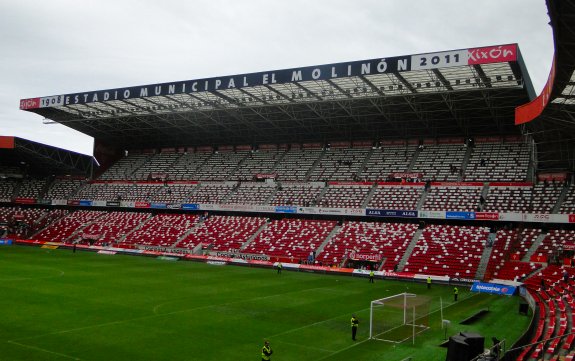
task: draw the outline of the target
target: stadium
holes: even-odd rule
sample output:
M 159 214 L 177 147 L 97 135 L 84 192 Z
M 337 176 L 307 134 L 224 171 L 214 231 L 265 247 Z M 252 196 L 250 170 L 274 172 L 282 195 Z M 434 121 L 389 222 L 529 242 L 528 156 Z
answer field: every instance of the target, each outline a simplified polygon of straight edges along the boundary
M 2 293 L 2 360 L 231 360 L 258 359 L 264 340 L 270 340 L 276 360 L 571 360 L 575 357 L 575 129 L 573 99 L 575 62 L 573 20 L 575 8 L 569 1 L 547 0 L 556 53 L 548 81 L 541 94 L 536 94 L 518 44 L 503 44 L 241 74 L 22 99 L 19 108 L 95 138 L 93 157 L 13 136 L 0 136 L 0 253 Z M 349 320 L 353 313 L 359 317 L 358 341 L 352 341 Z

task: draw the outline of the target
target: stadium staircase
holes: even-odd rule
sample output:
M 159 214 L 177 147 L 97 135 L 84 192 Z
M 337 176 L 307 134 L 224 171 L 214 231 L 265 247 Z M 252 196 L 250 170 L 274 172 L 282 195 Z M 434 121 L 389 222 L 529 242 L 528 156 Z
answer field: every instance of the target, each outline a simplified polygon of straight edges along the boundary
M 410 256 L 414 250 L 417 243 L 421 236 L 423 232 L 423 229 L 417 229 L 417 230 L 414 234 L 399 263 L 397 269 L 402 272 Z
M 122 243 L 129 235 L 138 230 L 139 230 L 146 225 L 148 221 L 150 221 L 153 217 L 152 213 L 151 215 L 150 213 L 147 218 L 143 221 L 139 223 L 136 227 L 132 228 L 130 231 L 123 235 L 118 239 L 117 238 L 116 243 Z
M 244 250 L 260 233 L 267 229 L 267 228 L 269 221 L 269 220 L 265 223 L 248 238 L 240 248 L 240 250 Z
M 487 196 L 489 192 L 489 183 L 487 182 L 485 182 L 482 190 L 480 196 L 481 198 L 482 196 L 485 201 L 487 199 Z M 482 211 L 483 211 L 486 202 L 484 202 L 482 205 L 480 201 L 479 206 L 479 210 Z
M 546 230 L 542 230 L 541 232 L 534 241 L 531 246 L 522 259 L 523 262 L 529 262 L 531 257 L 536 251 L 542 243 L 546 236 L 547 236 L 547 232 Z
M 305 181 L 309 181 L 310 178 L 313 173 L 313 172 L 318 166 L 326 153 L 327 150 L 324 148 L 321 153 L 315 160 L 312 165 L 308 170 L 305 175 L 304 179 Z
M 418 147 L 413 154 L 412 158 L 407 169 L 406 168 L 406 172 L 411 172 L 413 169 L 417 161 L 419 155 L 422 151 L 422 148 Z
M 377 190 L 377 182 L 374 182 L 374 183 L 361 205 L 361 208 L 367 208 L 368 206 L 368 205 L 373 197 L 373 196 Z
M 273 173 L 277 168 L 280 163 L 281 165 L 281 163 L 285 157 L 287 153 L 287 149 L 286 151 L 282 152 L 280 156 L 277 159 L 273 166 L 271 167 L 270 172 Z
M 483 279 L 490 259 L 493 251 L 493 247 L 496 237 L 496 232 L 490 232 L 486 241 L 482 255 L 476 272 L 475 279 Z
M 559 211 L 567 195 L 570 188 L 569 189 L 569 185 L 565 184 L 557 200 L 557 203 L 556 203 L 551 211 L 551 213 L 559 213 Z
M 228 175 L 225 179 L 225 181 L 229 181 L 234 180 L 236 179 L 234 177 L 236 172 L 241 168 L 248 158 L 249 156 L 249 151 L 238 163 L 235 168 L 230 171 Z
M 422 191 L 421 197 L 418 202 L 416 208 L 417 210 L 421 210 L 424 204 L 429 193 L 429 189 L 425 188 L 424 187 L 423 193 Z
M 361 164 L 357 173 L 357 175 L 358 179 L 362 179 L 363 173 L 363 171 L 371 158 L 374 152 L 374 147 L 371 147 L 365 158 L 363 160 Z
M 92 219 L 88 222 L 81 225 L 66 238 L 61 240 L 62 243 L 67 243 L 67 241 L 71 240 L 82 231 L 91 225 L 97 223 L 99 219 L 105 217 L 107 213 L 103 211 L 103 213 L 96 217 Z
M 464 176 L 473 150 L 473 148 L 468 146 L 466 150 L 466 152 L 462 161 L 461 167 L 460 169 L 462 170 L 460 175 L 458 177 L 458 181 L 460 182 L 464 181 L 465 176 Z
M 327 236 L 325 239 L 316 250 L 316 259 L 322 252 L 325 247 L 334 236 L 338 234 L 342 227 L 343 226 L 337 225 L 336 225 Z
M 176 246 L 187 237 L 190 233 L 194 232 L 195 229 L 200 227 L 203 223 L 205 221 L 199 221 L 195 223 L 193 227 L 190 228 L 177 239 L 169 248 L 177 248 Z
M 323 188 L 317 197 L 317 199 L 313 202 L 315 206 L 320 206 L 322 202 L 324 196 L 328 190 L 329 186 L 329 185 L 326 184 L 325 188 L 324 186 Z

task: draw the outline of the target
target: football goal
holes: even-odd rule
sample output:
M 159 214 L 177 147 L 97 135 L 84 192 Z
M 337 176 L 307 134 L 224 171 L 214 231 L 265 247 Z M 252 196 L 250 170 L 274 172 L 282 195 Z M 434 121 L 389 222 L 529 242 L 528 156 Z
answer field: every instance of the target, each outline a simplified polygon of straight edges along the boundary
M 392 296 L 372 301 L 370 309 L 370 338 L 373 339 L 391 342 L 398 343 L 411 339 L 415 342 L 415 336 L 429 327 L 430 298 L 425 296 L 408 293 L 402 293 L 397 295 Z

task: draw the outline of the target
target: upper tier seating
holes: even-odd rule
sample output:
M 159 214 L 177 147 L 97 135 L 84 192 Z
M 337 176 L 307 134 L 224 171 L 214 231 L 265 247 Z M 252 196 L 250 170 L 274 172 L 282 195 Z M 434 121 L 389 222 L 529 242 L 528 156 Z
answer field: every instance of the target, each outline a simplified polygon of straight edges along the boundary
M 262 204 L 266 204 L 267 200 L 271 197 L 275 190 L 275 186 L 273 184 L 263 183 L 247 182 L 249 183 L 241 183 L 239 187 L 235 191 L 226 201 L 227 204 L 255 204 L 253 205 Z
M 248 151 L 240 151 L 236 152 L 230 151 L 220 151 L 214 153 L 196 172 L 197 180 L 214 181 L 222 181 L 227 180 L 234 171 L 239 165 L 243 159 L 247 157 L 250 152 Z
M 141 202 L 148 201 L 157 193 L 164 187 L 162 183 L 145 183 L 141 184 L 134 184 L 134 186 L 129 188 L 125 193 L 120 196 L 123 201 L 139 201 Z
M 527 180 L 527 173 L 529 162 L 529 148 L 523 143 L 476 143 L 472 150 L 470 159 L 466 168 L 465 177 L 465 181 L 490 181 L 513 182 L 521 182 Z
M 132 191 L 135 185 L 131 183 L 111 183 L 107 184 L 103 183 L 94 183 L 90 184 L 85 184 L 79 191 L 76 195 L 76 199 L 80 199 L 110 201 L 117 201 L 124 200 L 124 196 Z
M 24 179 L 21 183 L 17 193 L 16 197 L 21 198 L 39 199 L 43 190 L 47 183 L 46 179 Z
M 401 259 L 417 228 L 417 224 L 390 223 L 376 222 L 360 222 L 354 221 L 344 223 L 340 231 L 330 240 L 321 253 L 317 256 L 317 260 L 321 262 L 325 265 L 339 265 L 353 252 L 364 254 L 378 254 L 384 261 L 382 270 L 390 271 L 394 271 L 398 263 Z
M 402 185 L 398 186 L 386 185 L 379 185 L 369 202 L 368 208 L 391 209 L 410 210 L 415 210 L 424 190 L 424 185 L 419 183 L 410 185 Z
M 213 156 L 213 152 L 198 152 L 194 153 L 188 152 L 182 155 L 171 167 L 169 174 L 169 179 L 176 180 L 198 180 L 198 176 L 196 174 L 197 170 L 209 159 Z
M 355 185 L 348 186 L 340 185 L 330 185 L 319 201 L 318 206 L 324 207 L 351 208 L 361 208 L 361 207 L 371 188 L 371 186 Z
M 149 157 L 146 163 L 143 164 L 131 174 L 129 179 L 136 180 L 149 180 L 161 178 L 164 179 L 171 178 L 169 176 L 172 170 L 173 164 L 180 158 L 181 154 L 175 153 L 159 153 Z
M 197 215 L 185 214 L 158 214 L 145 222 L 140 228 L 133 231 L 126 236 L 119 245 L 121 247 L 134 248 L 139 245 L 144 246 L 153 246 L 170 247 L 174 246 L 185 233 L 194 227 L 198 220 Z
M 290 258 L 295 262 L 302 260 L 306 260 L 309 254 L 316 251 L 336 225 L 336 221 L 321 221 L 298 219 L 283 219 L 269 222 L 264 230 L 251 242 L 247 246 L 243 251 L 244 253 L 259 254 L 264 254 L 269 256 Z
M 60 179 L 56 179 L 47 192 L 45 198 L 48 199 L 71 199 L 73 195 L 77 192 L 82 185 L 84 181 L 79 179 L 69 179 L 64 178 Z
M 229 193 L 233 190 L 236 185 L 228 183 L 203 183 L 198 186 L 189 197 L 189 203 L 204 203 L 208 204 L 213 203 L 223 203 L 223 201 Z
M 150 154 L 130 154 L 127 156 L 122 158 L 114 164 L 99 177 L 100 180 L 131 180 L 134 172 L 147 162 L 152 155 Z
M 159 191 L 152 196 L 151 201 L 157 203 L 157 202 L 172 203 L 181 203 L 186 201 L 198 185 L 196 184 L 168 184 L 160 189 Z
M 431 186 L 422 208 L 422 209 L 426 210 L 441 211 L 439 210 L 458 211 L 476 211 L 479 206 L 482 186 L 459 186 L 455 187 Z
M 307 173 L 309 172 L 315 162 L 320 158 L 324 150 L 320 149 L 304 149 L 306 150 L 291 148 L 285 155 L 277 165 L 274 171 L 277 175 L 277 179 L 281 181 L 305 181 Z
M 427 225 L 424 230 L 421 237 L 418 241 L 404 268 L 405 272 L 419 273 L 468 279 L 474 279 L 483 251 L 489 231 L 487 227 L 456 226 L 448 225 Z
M 532 194 L 532 188 L 529 186 L 490 186 L 486 199 L 486 202 L 483 210 L 490 212 L 505 212 L 530 213 Z
M 436 145 L 425 145 L 419 154 L 413 167 L 412 172 L 418 173 L 422 173 L 424 179 L 440 181 L 458 181 L 459 179 L 461 166 L 467 149 L 463 144 L 440 144 Z
M 58 220 L 50 225 L 39 233 L 34 238 L 40 241 L 53 242 L 70 242 L 74 240 L 68 240 L 74 233 L 79 231 L 89 223 L 105 215 L 108 212 L 102 211 L 96 211 L 78 210 Z
M 17 180 L 11 179 L 2 179 L 0 182 L 0 202 L 10 202 L 14 196 L 14 192 L 17 187 L 19 183 Z
M 278 188 L 271 201 L 271 205 L 286 205 L 303 206 L 307 207 L 315 205 L 315 203 L 324 187 L 316 183 L 296 183 L 282 182 Z
M 384 181 L 388 179 L 392 173 L 401 172 L 406 172 L 417 148 L 416 145 L 401 146 L 389 145 L 385 145 L 379 149 L 374 149 L 364 166 L 361 170 L 360 179 L 370 181 Z
M 177 248 L 187 248 L 192 249 L 202 242 L 202 248 L 214 251 L 239 251 L 240 247 L 267 221 L 267 218 L 259 217 L 225 216 L 211 216 L 206 220 L 198 224 L 185 238 L 178 243 Z
M 234 180 L 245 181 L 252 181 L 257 174 L 270 174 L 275 172 L 273 170 L 276 164 L 286 151 L 284 150 L 260 150 L 249 153 L 245 160 L 233 175 L 232 177 Z
M 371 150 L 368 148 L 332 148 L 326 150 L 316 166 L 313 169 L 309 177 L 309 181 L 351 181 L 357 179 L 357 175 L 363 162 Z

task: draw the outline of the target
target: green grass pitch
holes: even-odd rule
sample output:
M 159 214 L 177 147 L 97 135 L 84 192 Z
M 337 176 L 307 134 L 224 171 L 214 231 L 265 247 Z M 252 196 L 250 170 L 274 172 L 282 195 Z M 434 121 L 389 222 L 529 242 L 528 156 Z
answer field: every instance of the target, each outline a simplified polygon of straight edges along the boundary
M 447 336 L 462 331 L 477 332 L 486 337 L 486 346 L 490 345 L 491 336 L 506 339 L 509 345 L 527 329 L 530 318 L 518 315 L 519 298 L 472 294 L 465 287 L 460 287 L 459 301 L 454 305 L 450 287 L 435 285 L 428 291 L 425 284 L 379 280 L 372 284 L 365 278 L 284 271 L 281 275 L 270 269 L 212 265 L 192 262 L 174 262 L 142 257 L 101 255 L 93 253 L 11 246 L 0 247 L 0 360 L 83 360 L 87 361 L 106 360 L 261 360 L 260 352 L 264 339 L 270 339 L 274 361 L 337 360 L 374 360 L 399 361 L 411 356 L 415 360 L 445 360 L 446 349 L 438 346 L 444 339 L 439 312 L 439 298 L 444 298 L 444 318 L 451 321 Z M 433 296 L 432 313 L 429 320 L 431 328 L 418 336 L 414 346 L 409 341 L 397 345 L 368 339 L 370 301 L 406 291 Z M 473 325 L 459 325 L 460 321 L 487 306 L 490 312 Z M 353 312 L 360 318 L 358 341 L 351 341 L 350 318 Z

